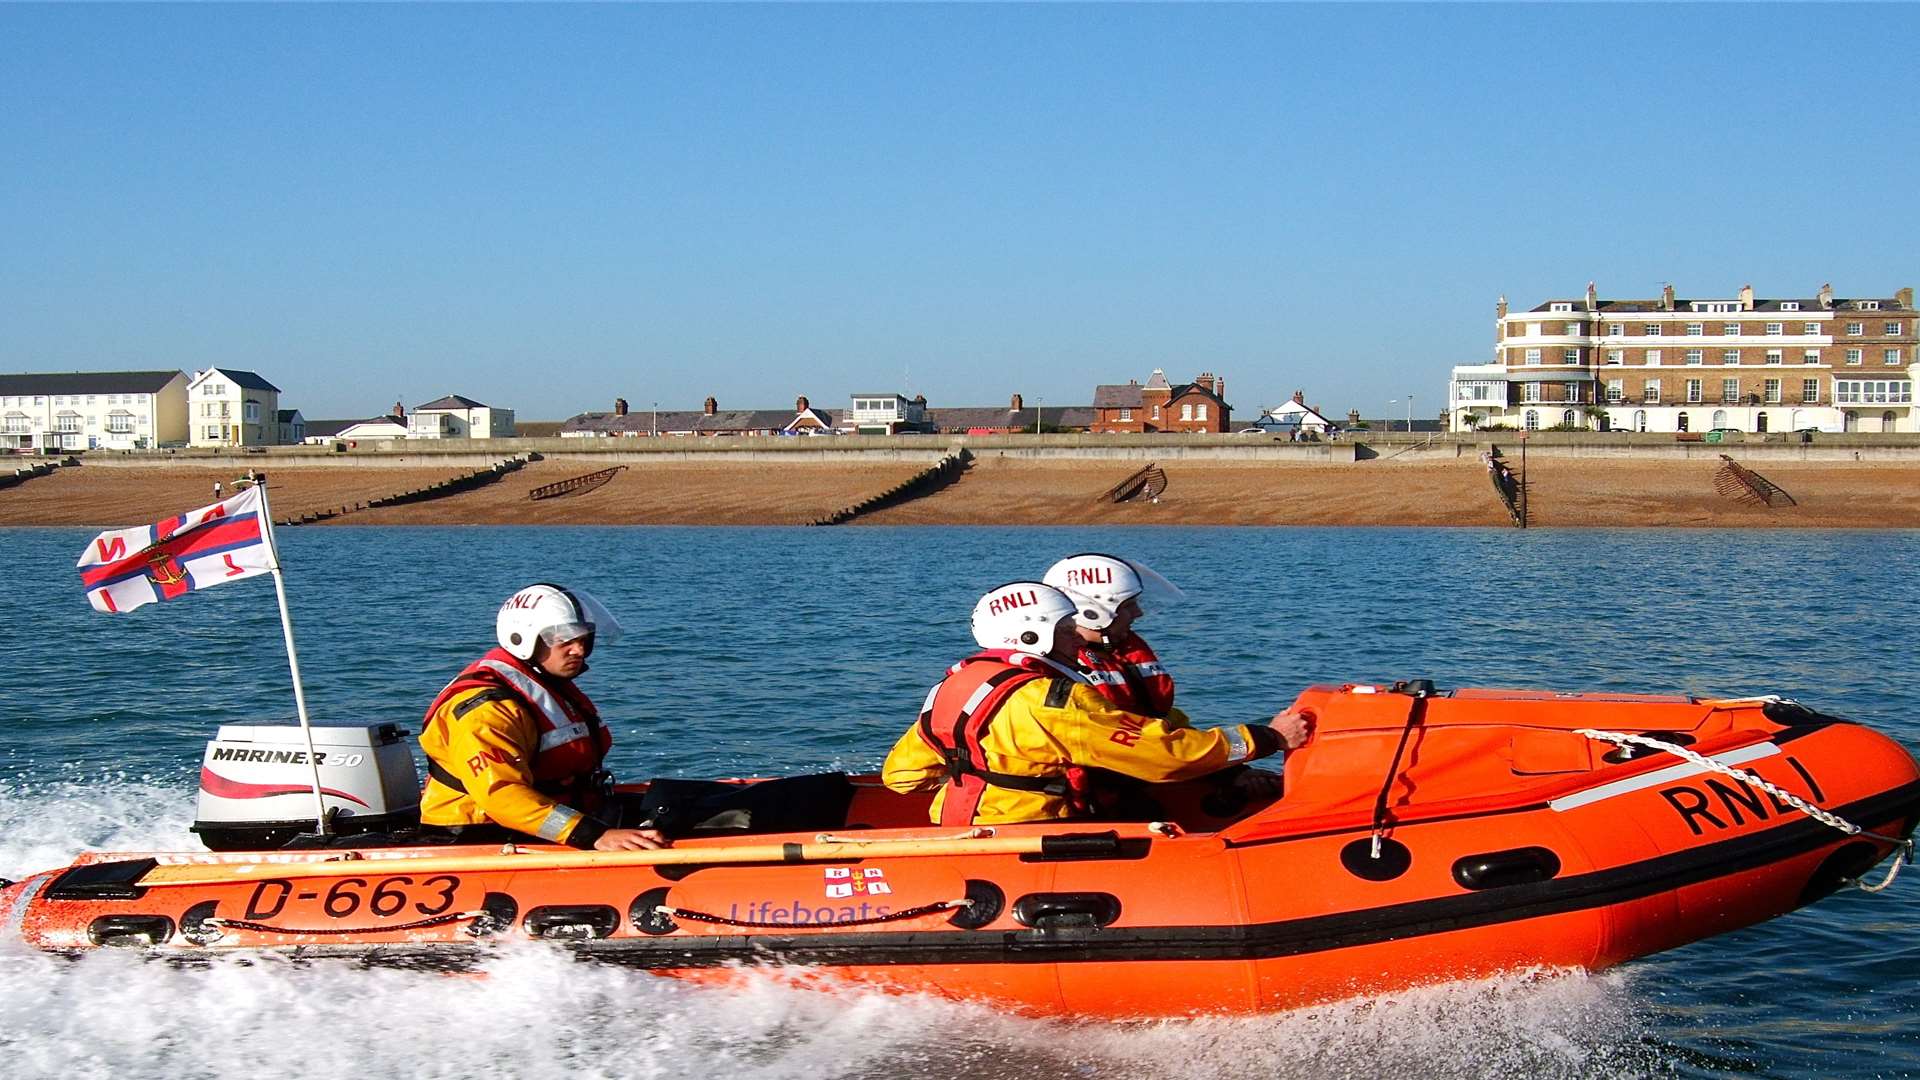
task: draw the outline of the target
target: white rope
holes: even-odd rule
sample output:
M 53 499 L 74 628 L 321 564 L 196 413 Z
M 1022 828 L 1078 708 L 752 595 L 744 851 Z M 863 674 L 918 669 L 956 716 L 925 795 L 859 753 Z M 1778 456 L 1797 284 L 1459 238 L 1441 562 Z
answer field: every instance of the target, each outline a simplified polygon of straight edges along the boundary
M 889 843 L 917 843 L 935 841 L 956 841 L 991 838 L 997 835 L 992 827 L 975 827 L 962 832 L 941 836 L 877 837 L 853 836 L 844 836 L 828 833 L 815 834 L 815 842 L 822 844 L 854 844 L 873 845 Z
M 1870 886 L 1858 879 L 1849 879 L 1863 891 L 1878 892 L 1892 884 L 1904 863 L 1913 860 L 1914 842 L 1872 832 L 1818 807 L 1748 771 L 1737 769 L 1680 746 L 1646 736 L 1592 729 L 1576 729 L 1575 734 L 1618 745 L 1638 745 L 1670 753 L 1700 767 L 1752 785 L 1819 822 L 1850 836 L 1862 835 L 1895 845 L 1895 859 L 1885 879 L 1877 885 Z M 1771 698 L 1750 700 L 1780 700 Z

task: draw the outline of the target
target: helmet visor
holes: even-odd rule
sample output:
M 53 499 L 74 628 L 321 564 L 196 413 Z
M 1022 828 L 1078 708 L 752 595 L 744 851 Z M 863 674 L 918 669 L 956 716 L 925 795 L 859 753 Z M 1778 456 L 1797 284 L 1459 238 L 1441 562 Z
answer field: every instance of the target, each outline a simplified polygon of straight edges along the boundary
M 578 621 L 558 623 L 545 628 L 540 632 L 540 638 L 551 648 L 587 635 L 593 635 L 596 645 L 609 644 L 623 637 L 623 629 L 619 621 L 602 602 L 590 593 L 577 589 L 568 591 L 568 595 L 573 599 L 581 617 Z
M 1168 580 L 1140 562 L 1130 559 L 1124 560 L 1140 579 L 1142 589 L 1136 598 L 1143 612 L 1162 611 L 1184 602 L 1186 598 L 1184 592 Z

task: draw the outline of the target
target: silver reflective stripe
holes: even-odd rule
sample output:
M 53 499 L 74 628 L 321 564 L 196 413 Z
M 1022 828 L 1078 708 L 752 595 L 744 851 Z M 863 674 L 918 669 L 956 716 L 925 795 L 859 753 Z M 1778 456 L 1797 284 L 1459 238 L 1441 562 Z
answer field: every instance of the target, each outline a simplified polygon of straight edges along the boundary
M 571 720 L 557 699 L 544 687 L 513 667 L 501 661 L 486 659 L 481 664 L 495 671 L 509 682 L 544 715 L 550 730 L 542 735 L 537 749 L 544 751 L 573 740 L 587 736 L 587 726 Z
M 47 872 L 34 879 L 22 889 L 17 896 L 13 907 L 6 917 L 7 935 L 17 941 L 20 937 L 25 917 L 32 905 L 33 900 L 43 887 L 56 876 L 56 872 Z
M 1085 674 L 1074 668 L 1059 663 L 1048 657 L 1031 654 L 1025 654 L 1028 660 L 1042 664 L 1074 682 L 1082 684 L 1089 684 L 1089 679 Z M 1032 666 L 1030 662 L 1021 666 Z
M 581 816 L 578 812 L 564 806 L 555 805 L 535 832 L 542 839 L 558 841 L 569 825 Z
M 1088 683 L 1118 686 L 1125 684 L 1125 678 L 1121 673 L 1103 669 L 1097 669 L 1085 673 Z
M 1241 727 L 1235 727 L 1222 729 L 1228 744 L 1230 762 L 1239 762 L 1248 759 L 1252 752 L 1252 745 Z
M 1581 791 L 1549 801 L 1548 805 L 1554 812 L 1562 812 L 1647 788 L 1707 772 L 1706 767 L 1686 762 L 1663 769 Z M 1712 761 L 1731 766 L 1781 754 L 1781 747 L 1772 743 L 1761 743 L 1712 756 Z
M 1158 661 L 1135 664 L 1131 665 L 1136 672 L 1144 676 L 1158 676 L 1166 674 L 1164 668 Z
M 970 696 L 964 704 L 961 711 L 964 715 L 971 716 L 975 710 L 994 688 L 993 684 L 989 682 L 983 682 Z
M 934 687 L 930 688 L 922 707 L 921 715 L 928 715 L 931 711 L 940 687 L 937 683 Z

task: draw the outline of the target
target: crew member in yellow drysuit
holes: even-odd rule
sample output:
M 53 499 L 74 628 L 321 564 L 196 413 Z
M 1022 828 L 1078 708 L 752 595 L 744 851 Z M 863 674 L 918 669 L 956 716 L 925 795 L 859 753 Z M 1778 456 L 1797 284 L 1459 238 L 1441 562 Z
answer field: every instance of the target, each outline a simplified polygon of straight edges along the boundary
M 1075 604 L 1058 590 L 1038 582 L 1017 582 L 988 592 L 973 610 L 974 637 L 985 651 L 956 664 L 929 694 L 918 721 L 896 743 L 884 764 L 882 780 L 889 789 L 905 793 L 940 787 L 932 806 L 932 820 L 940 825 L 997 824 L 1068 818 L 1076 812 L 1066 774 L 1075 767 L 1095 766 L 1147 781 L 1185 781 L 1302 745 L 1310 735 L 1311 716 L 1282 711 L 1268 723 L 1213 729 L 1168 726 L 1165 721 L 1121 710 L 1103 698 L 1073 665 L 1079 642 L 1073 624 Z

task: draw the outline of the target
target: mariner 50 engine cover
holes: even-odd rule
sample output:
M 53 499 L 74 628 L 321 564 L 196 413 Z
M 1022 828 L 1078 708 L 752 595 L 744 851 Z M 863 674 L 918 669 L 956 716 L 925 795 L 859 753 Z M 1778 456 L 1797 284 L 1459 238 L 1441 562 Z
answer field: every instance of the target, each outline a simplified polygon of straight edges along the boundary
M 206 750 L 200 774 L 196 819 L 192 828 L 210 850 L 269 850 L 315 828 L 314 768 L 309 762 L 307 744 L 298 725 L 222 725 Z M 405 730 L 391 723 L 354 726 L 314 725 L 312 735 L 323 806 L 331 831 L 344 835 L 402 829 L 417 825 L 421 785 Z

